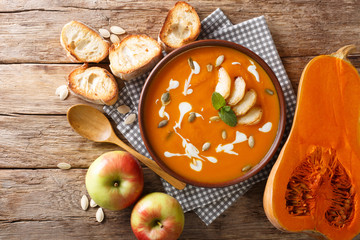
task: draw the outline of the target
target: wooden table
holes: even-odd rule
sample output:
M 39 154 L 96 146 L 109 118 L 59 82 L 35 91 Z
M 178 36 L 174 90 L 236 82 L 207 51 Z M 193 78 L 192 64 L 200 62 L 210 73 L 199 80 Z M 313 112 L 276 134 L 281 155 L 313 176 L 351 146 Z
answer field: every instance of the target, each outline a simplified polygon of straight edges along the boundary
M 134 239 L 130 224 L 131 207 L 119 212 L 105 211 L 106 219 L 102 224 L 95 221 L 95 208 L 84 212 L 80 207 L 80 198 L 86 191 L 84 181 L 86 171 L 91 162 L 104 152 L 118 149 L 115 145 L 95 143 L 86 140 L 73 132 L 66 120 L 66 111 L 71 105 L 85 102 L 73 96 L 62 102 L 55 94 L 55 89 L 65 83 L 65 78 L 70 71 L 79 65 L 70 62 L 59 43 L 59 36 L 62 26 L 70 20 L 80 20 L 97 29 L 114 25 L 122 26 L 130 33 L 145 33 L 155 38 L 169 9 L 174 5 L 175 1 L 156 1 L 72 0 L 55 1 L 47 0 L 1 0 L 0 5 L 0 186 L 0 239 Z M 295 91 L 303 68 L 310 59 L 317 55 L 331 53 L 343 45 L 353 43 L 360 47 L 360 0 L 300 1 L 259 1 L 253 0 L 235 1 L 229 0 L 217 1 L 203 0 L 190 2 L 197 10 L 202 20 L 219 6 L 234 24 L 264 14 L 275 42 Z M 265 216 L 262 205 L 262 198 L 265 182 L 261 182 L 255 186 L 208 227 L 192 212 L 185 214 L 186 220 L 185 227 L 180 239 L 308 239 L 308 235 L 283 233 L 273 227 Z M 145 178 L 144 194 L 156 191 L 163 191 L 159 178 L 144 166 Z M 360 52 L 358 49 L 350 58 L 356 67 L 360 68 Z M 72 166 L 72 170 L 60 170 L 55 166 L 60 162 L 69 162 Z

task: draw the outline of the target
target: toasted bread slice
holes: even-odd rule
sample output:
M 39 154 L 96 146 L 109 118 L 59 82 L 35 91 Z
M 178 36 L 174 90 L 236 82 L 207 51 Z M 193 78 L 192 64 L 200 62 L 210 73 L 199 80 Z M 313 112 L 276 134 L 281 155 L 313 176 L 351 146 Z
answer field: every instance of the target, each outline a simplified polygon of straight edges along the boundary
M 130 35 L 125 37 L 121 42 L 115 43 L 110 47 L 109 60 L 110 58 L 110 66 L 111 70 L 114 75 L 119 77 L 124 80 L 129 80 L 134 78 L 146 72 L 152 68 L 162 57 L 162 52 L 161 47 L 157 41 L 150 37 L 146 35 Z
M 179 0 L 175 5 L 168 13 L 164 23 L 157 39 L 167 53 L 186 44 L 196 40 L 200 32 L 201 28 L 201 23 L 198 14 L 192 6 L 185 2 Z
M 88 64 L 86 62 L 84 65 L 72 71 L 69 75 L 67 80 L 69 89 L 73 94 L 79 96 L 85 100 L 98 104 L 112 105 L 117 101 L 118 97 L 118 85 L 114 77 L 105 69 L 98 67 L 92 67 L 88 68 Z
M 93 62 L 97 63 L 107 57 L 110 43 L 106 41 L 94 30 L 82 23 L 76 21 L 72 21 L 64 25 L 61 32 L 60 39 L 61 44 L 67 52 L 67 56 L 74 62 Z
M 262 118 L 263 110 L 259 107 L 256 106 L 252 108 L 244 115 L 239 117 L 238 120 L 238 124 L 245 125 L 254 125 L 260 122 L 261 118 Z
M 232 108 L 236 115 L 236 116 L 240 116 L 246 114 L 256 103 L 257 97 L 257 93 L 252 89 L 251 89 L 247 91 L 241 101 L 237 104 Z
M 221 94 L 224 98 L 225 99 L 229 97 L 231 89 L 231 79 L 227 71 L 222 67 L 218 70 L 218 80 L 217 84 L 215 88 L 215 92 L 217 92 Z
M 234 106 L 235 105 L 241 100 L 242 100 L 245 94 L 246 84 L 243 78 L 241 77 L 237 77 L 235 80 L 234 85 L 231 92 L 229 97 L 227 100 L 227 101 L 230 106 Z

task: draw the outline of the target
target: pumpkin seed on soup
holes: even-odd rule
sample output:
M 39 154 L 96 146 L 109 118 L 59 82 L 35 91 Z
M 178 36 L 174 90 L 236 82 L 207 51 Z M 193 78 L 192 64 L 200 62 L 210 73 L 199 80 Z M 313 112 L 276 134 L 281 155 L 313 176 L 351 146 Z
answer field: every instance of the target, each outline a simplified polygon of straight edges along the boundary
M 220 55 L 216 60 L 215 68 L 216 67 L 217 67 L 221 65 L 223 63 L 224 59 L 224 55 Z
M 207 67 L 207 71 L 210 72 L 213 70 L 213 65 L 212 64 L 208 64 Z
M 191 69 L 194 70 L 195 68 L 193 61 L 191 57 L 188 58 L 188 63 Z
M 274 91 L 270 89 L 266 88 L 265 91 L 268 95 L 274 95 Z
M 170 100 L 171 100 L 170 97 L 170 93 L 168 92 L 166 92 L 162 94 L 161 99 L 162 104 L 165 105 L 169 104 Z
M 242 168 L 242 172 L 247 172 L 253 167 L 249 164 L 247 165 Z
M 227 134 L 226 130 L 222 130 L 222 131 L 221 135 L 224 140 L 227 138 Z
M 215 121 L 219 121 L 220 119 L 220 117 L 218 116 L 213 116 L 209 118 L 210 120 L 210 121 L 214 122 Z
M 191 112 L 189 115 L 188 120 L 188 122 L 193 122 L 196 118 L 196 113 L 195 112 Z
M 202 151 L 206 151 L 210 148 L 211 144 L 210 142 L 205 142 L 207 143 L 204 143 L 202 147 Z
M 248 144 L 250 148 L 253 148 L 255 144 L 255 141 L 253 136 L 251 135 L 248 139 Z
M 167 125 L 168 124 L 168 120 L 163 120 L 159 122 L 158 127 L 159 128 L 161 128 Z

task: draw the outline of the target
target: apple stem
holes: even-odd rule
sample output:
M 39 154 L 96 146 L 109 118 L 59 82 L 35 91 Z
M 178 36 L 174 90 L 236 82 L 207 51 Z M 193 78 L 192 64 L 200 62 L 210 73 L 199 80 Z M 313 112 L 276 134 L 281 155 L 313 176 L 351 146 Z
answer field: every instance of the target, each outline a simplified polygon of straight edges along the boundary
M 163 224 L 159 221 L 157 221 L 157 225 L 158 224 L 160 228 L 163 228 Z

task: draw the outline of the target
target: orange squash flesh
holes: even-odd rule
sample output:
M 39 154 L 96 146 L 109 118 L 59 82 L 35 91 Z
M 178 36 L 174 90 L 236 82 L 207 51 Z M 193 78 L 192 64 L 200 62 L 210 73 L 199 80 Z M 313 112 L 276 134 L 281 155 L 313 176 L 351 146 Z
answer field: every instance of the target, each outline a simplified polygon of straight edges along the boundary
M 269 176 L 264 193 L 264 210 L 271 223 L 279 229 L 292 232 L 311 231 L 329 239 L 353 239 L 360 231 L 360 77 L 356 69 L 346 60 L 346 56 L 353 46 L 347 46 L 332 55 L 322 55 L 315 58 L 308 63 L 303 72 L 300 82 L 298 93 L 298 100 L 293 125 L 289 137 L 282 150 Z

